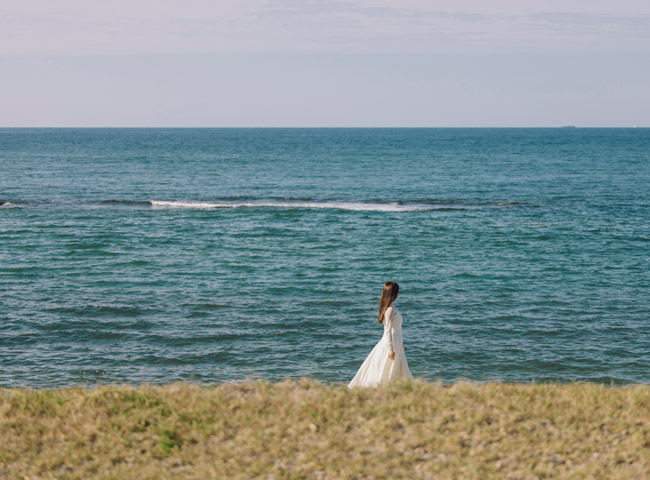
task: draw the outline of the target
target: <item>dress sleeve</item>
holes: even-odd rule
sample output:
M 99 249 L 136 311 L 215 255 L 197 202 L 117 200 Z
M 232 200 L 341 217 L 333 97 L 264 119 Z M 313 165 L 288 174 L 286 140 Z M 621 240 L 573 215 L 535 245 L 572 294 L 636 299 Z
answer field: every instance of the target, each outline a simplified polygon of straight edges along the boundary
M 393 333 L 392 331 L 393 327 L 392 316 L 393 312 L 393 308 L 389 307 L 385 312 L 384 317 L 384 322 L 388 332 L 388 346 L 391 353 L 394 353 L 393 340 Z

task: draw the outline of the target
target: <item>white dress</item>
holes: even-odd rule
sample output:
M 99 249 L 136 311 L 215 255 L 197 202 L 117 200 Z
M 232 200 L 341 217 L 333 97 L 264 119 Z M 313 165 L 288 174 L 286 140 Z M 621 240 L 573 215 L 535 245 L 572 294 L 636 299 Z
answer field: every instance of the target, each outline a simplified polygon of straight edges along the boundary
M 387 308 L 384 317 L 384 334 L 367 357 L 354 377 L 348 384 L 348 389 L 356 386 L 365 387 L 376 386 L 383 383 L 390 383 L 400 380 L 412 380 L 413 376 L 410 372 L 404 352 L 402 334 L 402 317 L 393 304 Z M 388 356 L 389 352 L 395 352 L 393 361 Z

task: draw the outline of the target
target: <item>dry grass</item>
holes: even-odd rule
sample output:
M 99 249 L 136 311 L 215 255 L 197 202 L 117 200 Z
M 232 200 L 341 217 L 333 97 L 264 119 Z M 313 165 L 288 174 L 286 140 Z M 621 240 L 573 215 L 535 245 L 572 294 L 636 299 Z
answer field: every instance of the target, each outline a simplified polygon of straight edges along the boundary
M 547 384 L 459 383 L 448 385 L 420 381 L 351 391 L 343 384 L 326 384 L 307 379 L 276 383 L 246 381 L 207 387 L 181 383 L 157 387 L 106 386 L 97 388 L 38 391 L 13 389 L 0 391 L 0 479 L 177 479 L 238 478 L 301 479 L 387 479 L 410 478 L 449 479 L 650 479 L 650 386 L 611 387 L 594 384 Z

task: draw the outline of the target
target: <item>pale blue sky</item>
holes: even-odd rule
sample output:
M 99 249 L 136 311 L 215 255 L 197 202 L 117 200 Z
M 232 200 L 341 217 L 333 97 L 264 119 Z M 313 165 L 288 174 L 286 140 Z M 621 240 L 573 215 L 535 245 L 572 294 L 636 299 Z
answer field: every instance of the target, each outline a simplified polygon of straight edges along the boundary
M 21 0 L 0 5 L 0 126 L 433 126 L 556 126 L 570 124 L 582 126 L 650 126 L 650 2 L 585 0 L 507 1 L 380 1 L 258 0 L 216 1 L 212 0 L 158 1 Z

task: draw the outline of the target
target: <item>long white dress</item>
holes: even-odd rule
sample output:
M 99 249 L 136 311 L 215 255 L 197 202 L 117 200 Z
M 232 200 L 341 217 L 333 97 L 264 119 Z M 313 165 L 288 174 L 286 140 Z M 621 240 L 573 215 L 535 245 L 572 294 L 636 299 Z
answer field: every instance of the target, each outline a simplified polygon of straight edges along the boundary
M 392 304 L 387 309 L 384 315 L 384 334 L 367 357 L 352 380 L 348 383 L 348 389 L 356 386 L 369 387 L 384 383 L 390 383 L 400 380 L 412 380 L 413 378 L 408 366 L 403 346 L 402 329 L 402 316 Z M 395 352 L 393 361 L 388 356 L 389 352 Z

